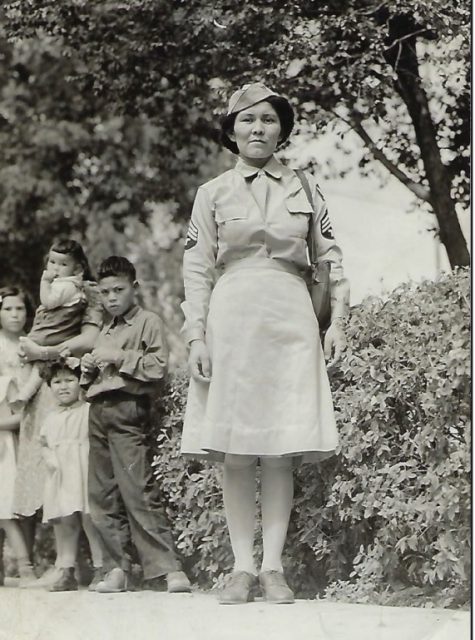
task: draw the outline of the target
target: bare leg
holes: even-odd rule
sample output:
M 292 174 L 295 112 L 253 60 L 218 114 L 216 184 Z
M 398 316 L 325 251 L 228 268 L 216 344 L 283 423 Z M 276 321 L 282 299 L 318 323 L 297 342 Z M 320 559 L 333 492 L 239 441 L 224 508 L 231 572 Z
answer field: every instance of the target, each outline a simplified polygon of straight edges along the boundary
M 32 576 L 32 567 L 28 557 L 28 552 L 18 521 L 14 520 L 0 520 L 0 527 L 4 529 L 8 543 L 10 546 L 17 560 L 21 578 L 26 572 Z
M 256 498 L 256 457 L 250 456 L 226 454 L 223 473 L 223 496 L 227 523 L 233 552 L 235 560 L 234 571 L 245 571 L 253 574 L 257 573 L 253 555 L 254 536 L 255 530 Z
M 103 557 L 102 548 L 100 542 L 100 538 L 98 533 L 92 522 L 91 516 L 88 514 L 81 514 L 82 526 L 88 539 L 93 565 L 95 569 L 103 566 Z
M 34 515 L 26 517 L 19 518 L 18 522 L 24 538 L 27 549 L 29 559 L 32 564 L 34 563 L 34 546 L 37 523 L 37 514 L 35 513 Z
M 284 458 L 261 458 L 261 496 L 263 543 L 264 551 L 262 565 L 262 571 L 276 570 L 282 572 L 282 553 L 286 538 L 293 500 L 293 477 L 292 460 L 287 457 Z
M 57 546 L 57 550 L 60 555 L 57 559 L 56 566 L 63 568 L 67 568 L 74 567 L 76 560 L 80 530 L 81 527 L 79 518 L 77 514 L 73 514 L 60 519 L 59 523 L 54 525 L 54 529 Z

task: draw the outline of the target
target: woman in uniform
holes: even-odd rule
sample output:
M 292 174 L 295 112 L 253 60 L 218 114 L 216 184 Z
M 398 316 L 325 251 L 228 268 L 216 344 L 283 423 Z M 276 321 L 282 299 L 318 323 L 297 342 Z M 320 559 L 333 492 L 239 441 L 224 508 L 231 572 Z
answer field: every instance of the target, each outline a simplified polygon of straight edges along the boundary
M 273 152 L 290 136 L 295 118 L 290 103 L 259 82 L 243 86 L 230 97 L 228 112 L 222 123 L 222 142 L 239 158 L 234 168 L 199 187 L 194 204 L 184 254 L 185 316 L 184 332 L 190 347 L 189 362 L 191 377 L 182 440 L 182 454 L 222 462 L 224 507 L 235 561 L 234 569 L 219 599 L 224 605 L 250 601 L 259 586 L 267 602 L 291 603 L 295 598 L 284 577 L 281 559 L 293 500 L 293 466 L 323 459 L 334 454 L 338 439 L 324 355 L 319 338 L 319 327 L 303 275 L 308 268 L 307 235 L 311 224 L 318 262 L 331 262 L 331 323 L 325 338 L 325 355 L 335 363 L 346 345 L 342 322 L 348 308 L 348 285 L 343 273 L 341 252 L 334 238 L 326 206 L 312 175 L 308 175 L 314 201 L 310 204 L 298 175 L 278 161 Z M 261 466 L 261 504 L 263 547 L 263 562 L 258 572 L 253 555 L 256 508 L 256 464 Z

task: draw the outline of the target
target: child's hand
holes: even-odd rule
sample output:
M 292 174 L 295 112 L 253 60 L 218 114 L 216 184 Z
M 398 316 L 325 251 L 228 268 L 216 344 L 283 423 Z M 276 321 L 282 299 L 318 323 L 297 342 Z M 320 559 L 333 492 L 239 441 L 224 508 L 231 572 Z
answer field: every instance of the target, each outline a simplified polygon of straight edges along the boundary
M 95 359 L 92 353 L 86 353 L 81 359 L 81 369 L 84 373 L 89 374 L 94 372 L 97 368 L 97 364 Z
M 59 468 L 58 464 L 54 462 L 48 457 L 46 457 L 45 460 L 45 465 L 50 474 L 53 474 L 59 470 Z
M 118 349 L 114 347 L 99 347 L 93 350 L 92 354 L 95 360 L 99 364 L 112 364 L 118 367 L 122 364 L 123 356 L 122 350 Z
M 42 274 L 42 280 L 49 282 L 52 282 L 55 278 L 56 277 L 54 273 L 45 269 Z

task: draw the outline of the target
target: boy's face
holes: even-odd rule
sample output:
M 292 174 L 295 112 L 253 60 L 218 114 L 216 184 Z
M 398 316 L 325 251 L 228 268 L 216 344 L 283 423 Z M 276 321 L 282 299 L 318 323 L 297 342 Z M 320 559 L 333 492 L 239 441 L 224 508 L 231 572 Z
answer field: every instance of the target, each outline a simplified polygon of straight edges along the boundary
M 56 372 L 51 380 L 50 387 L 58 403 L 62 406 L 69 406 L 78 400 L 80 392 L 79 378 L 71 371 L 65 370 L 61 370 Z
M 104 307 L 109 314 L 114 317 L 122 315 L 128 311 L 133 306 L 135 302 L 136 283 L 131 281 L 127 276 L 109 276 L 100 280 L 99 285 L 99 289 Z

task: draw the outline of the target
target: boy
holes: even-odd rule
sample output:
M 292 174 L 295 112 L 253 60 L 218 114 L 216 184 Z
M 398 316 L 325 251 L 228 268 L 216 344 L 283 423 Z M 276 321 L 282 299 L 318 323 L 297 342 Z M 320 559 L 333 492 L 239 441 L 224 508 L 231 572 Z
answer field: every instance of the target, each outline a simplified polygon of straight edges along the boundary
M 100 535 L 109 571 L 95 590 L 105 593 L 126 591 L 130 560 L 128 552 L 129 530 L 142 564 L 145 588 L 158 588 L 158 579 L 166 574 L 169 592 L 190 591 L 190 585 L 177 560 L 166 515 L 159 501 L 148 458 L 146 439 L 150 415 L 150 397 L 157 391 L 157 385 L 165 374 L 168 355 L 160 320 L 157 315 L 138 306 L 135 301 L 137 286 L 135 268 L 125 257 L 111 256 L 101 263 L 98 273 L 98 284 L 103 306 L 110 316 L 100 333 L 93 351 L 81 358 L 82 384 L 87 387 L 87 398 L 90 403 L 89 424 L 90 453 L 89 462 L 89 499 L 92 519 Z

